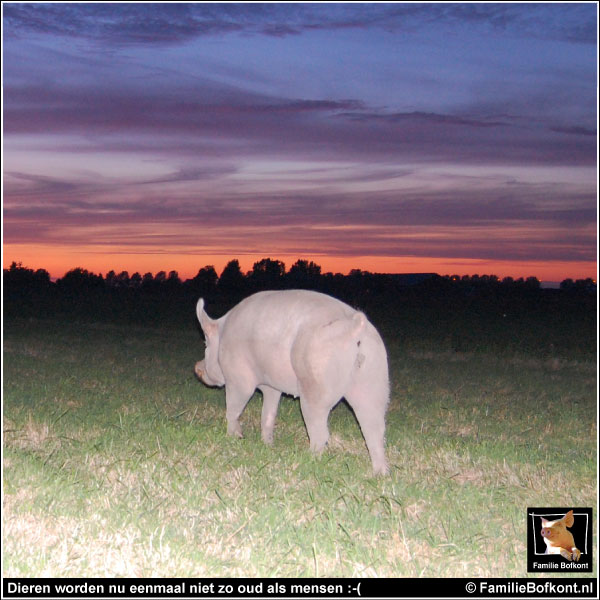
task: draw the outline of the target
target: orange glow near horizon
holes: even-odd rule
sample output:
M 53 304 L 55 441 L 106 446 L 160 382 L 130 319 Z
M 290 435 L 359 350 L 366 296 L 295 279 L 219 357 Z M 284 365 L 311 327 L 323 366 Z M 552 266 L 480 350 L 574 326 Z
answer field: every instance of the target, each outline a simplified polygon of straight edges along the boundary
M 212 264 L 219 275 L 230 260 L 238 259 L 242 272 L 250 271 L 254 263 L 264 258 L 283 261 L 287 271 L 299 259 L 311 260 L 320 265 L 323 273 L 329 272 L 347 274 L 354 268 L 375 273 L 404 273 L 429 272 L 444 275 L 495 275 L 502 279 L 508 276 L 515 278 L 533 276 L 542 281 L 560 282 L 568 278 L 574 279 L 597 278 L 597 262 L 496 261 L 479 259 L 419 257 L 300 255 L 288 255 L 276 252 L 257 254 L 179 254 L 175 252 L 155 253 L 100 253 L 93 248 L 51 247 L 44 245 L 33 245 L 5 244 L 3 250 L 3 268 L 8 268 L 13 261 L 32 269 L 46 269 L 53 279 L 59 278 L 72 269 L 78 267 L 104 275 L 112 269 L 116 272 L 127 271 L 131 274 L 176 270 L 182 280 L 194 277 L 200 268 Z

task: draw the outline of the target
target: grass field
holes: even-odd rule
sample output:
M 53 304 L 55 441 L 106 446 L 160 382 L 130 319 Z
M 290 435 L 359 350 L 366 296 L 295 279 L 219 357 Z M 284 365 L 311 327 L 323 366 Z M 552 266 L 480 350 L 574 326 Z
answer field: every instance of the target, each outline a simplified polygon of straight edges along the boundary
M 260 438 L 260 394 L 253 398 L 243 416 L 244 440 L 226 437 L 224 391 L 206 388 L 195 379 L 192 366 L 204 354 L 201 335 L 195 326 L 154 328 L 12 319 L 4 324 L 4 449 L 3 576 L 98 576 L 281 577 L 324 576 L 399 577 L 526 576 L 526 507 L 531 506 L 596 506 L 596 363 L 591 354 L 505 351 L 482 348 L 457 350 L 449 341 L 398 336 L 391 327 L 382 330 L 388 348 L 392 386 L 387 435 L 391 475 L 386 478 L 371 478 L 369 457 L 354 416 L 343 402 L 331 413 L 329 449 L 318 459 L 311 455 L 298 401 L 285 396 L 282 400 L 273 448 L 264 446 Z

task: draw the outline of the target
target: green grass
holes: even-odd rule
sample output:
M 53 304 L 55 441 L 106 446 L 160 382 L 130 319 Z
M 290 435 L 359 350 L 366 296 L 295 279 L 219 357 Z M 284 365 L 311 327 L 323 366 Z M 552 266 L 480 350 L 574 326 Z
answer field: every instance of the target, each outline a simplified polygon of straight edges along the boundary
M 260 440 L 260 394 L 253 398 L 243 416 L 244 440 L 226 437 L 224 391 L 205 388 L 193 376 L 193 365 L 204 353 L 198 329 L 126 327 L 15 319 L 4 324 L 4 447 L 3 576 L 80 576 L 301 577 L 305 576 L 424 577 L 526 576 L 526 507 L 531 506 L 596 506 L 596 362 L 544 353 L 455 352 L 448 343 L 400 338 L 385 331 L 393 387 L 386 435 L 392 475 L 373 479 L 368 454 L 352 412 L 341 402 L 330 415 L 331 438 L 328 450 L 318 458 L 311 454 L 297 399 L 283 397 L 272 449 Z

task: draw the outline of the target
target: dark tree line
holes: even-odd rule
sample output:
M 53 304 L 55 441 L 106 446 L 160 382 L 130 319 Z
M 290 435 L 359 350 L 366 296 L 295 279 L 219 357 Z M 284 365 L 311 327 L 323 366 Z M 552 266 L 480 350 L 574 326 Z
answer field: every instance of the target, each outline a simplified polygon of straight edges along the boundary
M 501 279 L 492 275 L 444 276 L 429 273 L 400 275 L 372 273 L 355 269 L 347 275 L 322 273 L 320 265 L 300 259 L 288 271 L 281 261 L 265 258 L 255 263 L 251 271 L 243 273 L 237 260 L 230 261 L 219 275 L 211 265 L 200 268 L 194 277 L 183 281 L 176 271 L 143 274 L 111 271 L 104 276 L 79 268 L 72 269 L 58 280 L 52 281 L 47 271 L 40 269 L 34 271 L 14 262 L 3 274 L 3 311 L 5 322 L 19 323 L 24 318 L 40 323 L 49 318 L 68 321 L 112 322 L 124 325 L 122 335 L 127 335 L 127 325 L 135 323 L 161 327 L 196 327 L 195 306 L 199 297 L 204 297 L 209 315 L 219 317 L 246 296 L 264 289 L 312 289 L 334 296 L 359 309 L 364 310 L 386 339 L 393 339 L 408 345 L 421 344 L 447 351 L 465 352 L 493 348 L 497 351 L 547 352 L 550 357 L 557 354 L 577 355 L 587 360 L 595 355 L 597 298 L 595 281 L 591 280 L 564 280 L 559 289 L 542 289 L 537 278 Z
M 378 289 L 411 286 L 430 280 L 436 283 L 449 282 L 457 289 L 467 290 L 484 289 L 540 289 L 540 282 L 536 277 L 520 278 L 505 277 L 501 281 L 496 275 L 450 275 L 442 276 L 432 273 L 399 275 L 389 274 L 375 274 L 354 268 L 348 275 L 327 273 L 323 274 L 320 266 L 312 261 L 299 260 L 287 271 L 283 261 L 264 258 L 254 264 L 251 271 L 243 274 L 238 259 L 229 261 L 219 276 L 212 265 L 201 267 L 195 277 L 182 281 L 177 271 L 140 274 L 136 272 L 130 275 L 128 271 L 116 273 L 113 269 L 103 276 L 79 267 L 68 271 L 63 277 L 52 282 L 48 272 L 43 269 L 33 270 L 13 261 L 9 269 L 3 269 L 3 284 L 8 289 L 23 287 L 45 289 L 55 286 L 60 289 L 88 291 L 101 288 L 151 290 L 165 289 L 172 291 L 184 287 L 210 295 L 215 293 L 241 295 L 267 289 L 290 289 L 299 288 L 322 289 L 337 287 L 355 288 L 374 287 Z M 566 279 L 559 285 L 562 290 L 595 293 L 597 284 L 590 278 L 577 280 Z
M 52 281 L 47 271 L 30 269 L 14 262 L 3 273 L 4 312 L 8 315 L 34 316 L 75 315 L 140 322 L 176 320 L 178 314 L 193 318 L 195 301 L 202 295 L 215 313 L 223 312 L 250 294 L 265 289 L 311 289 L 329 294 L 357 307 L 382 312 L 400 307 L 429 307 L 437 311 L 447 311 L 449 306 L 465 310 L 477 306 L 503 314 L 514 309 L 515 304 L 540 309 L 550 303 L 563 302 L 565 297 L 595 299 L 596 285 L 591 279 L 573 281 L 569 279 L 562 282 L 560 290 L 541 290 L 539 281 L 534 277 L 515 279 L 508 277 L 501 280 L 494 275 L 442 276 L 430 273 L 401 275 L 372 273 L 356 269 L 347 275 L 323 273 L 321 267 L 312 261 L 298 260 L 288 271 L 282 261 L 264 258 L 254 264 L 252 270 L 243 274 L 238 260 L 231 260 L 219 275 L 212 265 L 201 267 L 193 278 L 183 281 L 176 271 L 151 273 L 134 273 L 109 271 L 105 276 L 80 268 L 72 269 L 57 281 Z

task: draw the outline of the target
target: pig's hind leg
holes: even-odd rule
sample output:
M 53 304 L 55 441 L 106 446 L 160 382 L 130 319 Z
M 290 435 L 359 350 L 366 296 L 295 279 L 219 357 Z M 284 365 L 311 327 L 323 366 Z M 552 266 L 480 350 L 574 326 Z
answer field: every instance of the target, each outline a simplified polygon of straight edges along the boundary
M 389 386 L 386 374 L 382 367 L 378 377 L 364 377 L 355 382 L 345 397 L 352 408 L 359 424 L 371 458 L 374 475 L 386 475 L 389 471 L 385 453 L 385 416 L 389 398 Z
M 380 408 L 367 405 L 362 399 L 358 399 L 349 395 L 346 399 L 352 408 L 358 421 L 370 455 L 374 475 L 386 475 L 389 471 L 388 465 L 385 454 L 385 412 Z
M 310 395 L 301 393 L 300 399 L 301 409 L 309 437 L 311 450 L 316 453 L 322 452 L 327 444 L 329 438 L 328 419 L 330 411 L 340 398 L 325 394 Z

